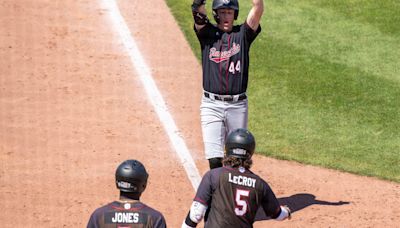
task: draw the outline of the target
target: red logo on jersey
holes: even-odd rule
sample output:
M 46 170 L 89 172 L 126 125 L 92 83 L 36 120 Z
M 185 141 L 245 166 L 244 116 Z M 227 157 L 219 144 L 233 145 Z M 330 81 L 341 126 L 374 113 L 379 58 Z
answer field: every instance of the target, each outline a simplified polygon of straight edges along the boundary
M 233 43 L 233 45 L 229 50 L 223 51 L 216 51 L 218 50 L 214 47 L 210 49 L 209 59 L 212 61 L 216 62 L 214 63 L 219 63 L 229 59 L 232 56 L 240 52 L 240 44 Z

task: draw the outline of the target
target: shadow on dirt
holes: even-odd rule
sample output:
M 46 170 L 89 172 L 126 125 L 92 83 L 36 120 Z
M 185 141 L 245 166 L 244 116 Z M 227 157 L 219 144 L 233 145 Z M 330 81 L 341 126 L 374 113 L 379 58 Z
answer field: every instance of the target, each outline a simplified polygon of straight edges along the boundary
M 296 213 L 295 212 L 303 209 L 311 205 L 319 205 L 334 206 L 338 206 L 348 204 L 351 202 L 340 201 L 336 202 L 330 202 L 321 200 L 317 200 L 315 196 L 311 194 L 304 193 L 300 193 L 287 197 L 278 198 L 279 203 L 282 205 L 286 205 L 290 208 L 292 213 Z M 256 217 L 256 221 L 267 220 L 271 219 L 271 218 L 265 215 L 264 210 L 260 209 L 257 212 Z

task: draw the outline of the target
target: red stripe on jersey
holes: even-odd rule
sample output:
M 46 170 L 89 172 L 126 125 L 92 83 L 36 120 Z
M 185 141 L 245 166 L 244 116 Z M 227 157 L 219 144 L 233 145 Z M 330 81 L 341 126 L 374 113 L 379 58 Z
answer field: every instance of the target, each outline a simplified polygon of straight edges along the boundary
M 229 94 L 229 70 L 228 72 L 229 67 L 229 63 L 230 57 L 225 61 L 227 61 L 226 68 L 226 77 L 225 75 L 226 81 L 226 93 L 224 94 Z M 228 47 L 227 49 L 229 52 L 230 48 L 230 43 L 231 35 L 229 35 L 228 38 Z
M 146 207 L 145 205 L 142 205 L 138 207 L 133 207 L 129 209 L 126 209 L 122 207 L 116 206 L 112 205 L 114 206 L 111 206 L 112 208 L 118 211 L 139 211 Z
M 219 78 L 220 84 L 219 82 L 220 86 L 220 94 L 224 94 L 222 92 L 223 85 L 222 87 L 222 65 L 221 65 L 223 61 L 220 61 L 219 64 Z M 221 36 L 220 43 L 220 57 L 221 59 L 222 47 L 223 41 L 222 43 L 222 38 Z
M 207 202 L 197 197 L 195 197 L 194 201 L 196 201 L 201 203 L 206 206 L 209 206 Z

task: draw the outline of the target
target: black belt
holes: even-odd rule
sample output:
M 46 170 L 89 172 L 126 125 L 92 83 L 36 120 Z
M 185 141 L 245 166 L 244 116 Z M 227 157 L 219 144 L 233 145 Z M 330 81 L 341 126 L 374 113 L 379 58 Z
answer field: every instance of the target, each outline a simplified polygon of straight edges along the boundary
M 234 98 L 235 95 L 223 95 L 211 94 L 207 92 L 204 92 L 204 96 L 211 99 L 214 98 L 215 100 L 224 101 L 232 101 L 236 100 Z M 237 100 L 239 100 L 237 101 L 243 100 L 247 98 L 247 95 L 243 93 L 244 94 L 240 94 Z

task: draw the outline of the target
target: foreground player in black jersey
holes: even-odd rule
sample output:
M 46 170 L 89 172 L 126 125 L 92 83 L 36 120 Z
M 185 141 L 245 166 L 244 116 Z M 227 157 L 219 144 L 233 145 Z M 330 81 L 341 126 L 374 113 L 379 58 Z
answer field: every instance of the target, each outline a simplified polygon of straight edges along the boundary
M 267 216 L 280 221 L 291 217 L 290 209 L 286 206 L 280 206 L 278 200 L 268 184 L 260 177 L 250 170 L 252 163 L 251 158 L 255 149 L 255 140 L 252 134 L 247 129 L 235 129 L 228 137 L 225 145 L 226 155 L 223 161 L 224 166 L 210 170 L 203 177 L 189 212 L 185 220 L 182 225 L 182 228 L 196 227 L 203 218 L 208 208 L 209 212 L 204 228 L 220 228 L 225 227 L 234 228 L 253 227 L 257 210 L 260 206 Z
M 203 97 L 201 103 L 201 120 L 202 130 L 205 152 L 205 156 L 209 161 L 210 168 L 221 167 L 224 154 L 224 142 L 228 134 L 235 129 L 240 128 L 247 128 L 248 122 L 248 103 L 246 94 L 249 74 L 249 56 L 250 46 L 261 31 L 260 20 L 264 10 L 263 0 L 252 0 L 252 7 L 249 12 L 245 21 L 239 25 L 234 25 L 234 21 L 238 18 L 239 10 L 239 4 L 238 0 L 213 0 L 212 7 L 214 18 L 217 24 L 212 24 L 207 17 L 205 5 L 205 0 L 193 0 L 192 9 L 194 20 L 194 29 L 200 44 L 202 53 L 203 87 Z
M 87 225 L 87 228 L 162 228 L 166 228 L 166 223 L 162 214 L 139 201 L 141 194 L 145 189 L 147 184 L 148 174 L 143 164 L 136 160 L 127 160 L 120 164 L 117 169 L 115 174 L 116 182 L 116 186 L 120 191 L 120 199 L 97 209 L 93 212 Z

